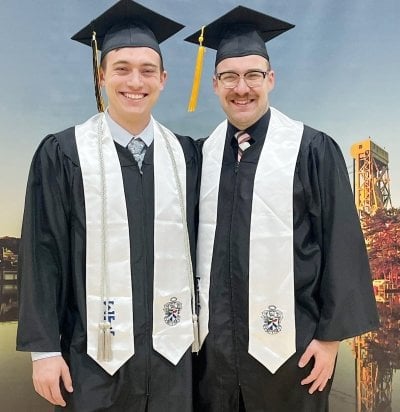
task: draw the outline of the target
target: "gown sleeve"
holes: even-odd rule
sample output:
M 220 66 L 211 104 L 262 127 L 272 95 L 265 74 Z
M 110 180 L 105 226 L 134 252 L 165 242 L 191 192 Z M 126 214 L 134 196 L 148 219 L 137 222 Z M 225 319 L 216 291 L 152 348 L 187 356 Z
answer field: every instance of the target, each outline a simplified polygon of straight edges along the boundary
M 311 140 L 307 156 L 307 164 L 306 177 L 309 206 L 309 211 L 313 218 L 312 230 L 317 238 L 321 252 L 321 260 L 320 275 L 318 280 L 317 299 L 319 303 L 319 319 L 316 331 L 315 338 L 328 341 L 339 340 L 358 335 L 377 328 L 379 323 L 367 253 L 358 215 L 355 207 L 354 198 L 350 184 L 348 171 L 341 151 L 337 144 L 330 137 L 318 131 Z
M 60 351 L 60 332 L 64 314 L 66 300 L 68 296 L 68 275 L 70 270 L 69 205 L 70 186 L 68 168 L 68 160 L 63 154 L 55 136 L 50 135 L 45 138 L 34 155 L 29 174 L 26 195 L 21 240 L 18 280 L 19 298 L 19 319 L 17 337 L 17 350 L 42 352 L 53 351 Z

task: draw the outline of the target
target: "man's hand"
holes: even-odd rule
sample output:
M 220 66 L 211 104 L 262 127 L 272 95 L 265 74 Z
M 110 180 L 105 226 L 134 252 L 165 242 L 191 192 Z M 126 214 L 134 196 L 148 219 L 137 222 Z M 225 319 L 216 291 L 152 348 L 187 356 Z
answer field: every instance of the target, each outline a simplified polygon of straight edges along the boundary
M 322 391 L 325 387 L 329 379 L 331 379 L 334 369 L 335 362 L 339 346 L 340 341 L 322 341 L 314 339 L 310 343 L 300 359 L 298 366 L 303 367 L 314 357 L 315 361 L 314 366 L 309 375 L 301 381 L 301 385 L 312 384 L 308 392 L 311 394 L 317 390 Z
M 69 392 L 73 392 L 72 381 L 68 367 L 62 356 L 51 357 L 33 361 L 33 381 L 34 387 L 37 393 L 54 405 L 66 406 L 66 403 L 61 394 L 60 385 L 60 378 L 64 385 L 65 389 Z

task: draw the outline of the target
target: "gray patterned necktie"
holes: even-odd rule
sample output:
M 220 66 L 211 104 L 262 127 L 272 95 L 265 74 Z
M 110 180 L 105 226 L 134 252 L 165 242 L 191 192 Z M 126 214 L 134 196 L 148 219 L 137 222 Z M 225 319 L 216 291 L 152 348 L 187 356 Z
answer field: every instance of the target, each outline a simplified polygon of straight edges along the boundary
M 135 138 L 133 138 L 129 143 L 127 147 L 128 149 L 132 154 L 138 165 L 140 172 L 142 165 L 143 161 L 147 147 L 144 141 L 139 137 Z

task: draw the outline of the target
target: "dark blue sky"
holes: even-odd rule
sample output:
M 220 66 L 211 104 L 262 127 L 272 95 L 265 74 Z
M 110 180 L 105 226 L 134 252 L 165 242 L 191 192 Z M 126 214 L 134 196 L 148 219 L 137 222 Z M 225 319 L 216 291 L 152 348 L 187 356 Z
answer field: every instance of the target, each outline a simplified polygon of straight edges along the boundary
M 182 41 L 185 37 L 239 4 L 256 9 L 295 24 L 295 28 L 267 44 L 277 81 L 270 98 L 271 104 L 292 117 L 331 135 L 341 145 L 347 164 L 351 164 L 349 149 L 352 144 L 370 137 L 389 152 L 392 198 L 395 206 L 400 207 L 400 123 L 400 55 L 399 51 L 400 29 L 400 2 L 396 0 L 250 0 L 243 2 L 232 0 L 142 0 L 141 3 L 186 25 L 184 29 L 161 46 L 169 78 L 154 115 L 174 131 L 198 138 L 207 135 L 217 123 L 223 119 L 223 113 L 211 88 L 211 78 L 215 53 L 211 50 L 207 51 L 198 110 L 190 115 L 186 110 L 197 48 Z M 0 174 L 0 235 L 19 235 L 20 224 L 27 173 L 34 150 L 45 135 L 84 121 L 96 111 L 92 82 L 90 48 L 69 40 L 71 36 L 92 19 L 114 4 L 114 0 L 1 0 L 0 23 L 0 86 L 2 101 L 0 105 Z

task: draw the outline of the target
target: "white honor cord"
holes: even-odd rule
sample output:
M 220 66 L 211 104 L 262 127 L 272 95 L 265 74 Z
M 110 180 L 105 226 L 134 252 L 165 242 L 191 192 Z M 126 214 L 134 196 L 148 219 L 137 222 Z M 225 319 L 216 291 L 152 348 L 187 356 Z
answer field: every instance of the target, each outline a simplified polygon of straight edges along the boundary
M 192 319 L 194 331 L 194 341 L 192 345 L 192 352 L 199 352 L 198 321 L 195 309 L 195 299 L 194 278 L 192 262 L 191 258 L 190 245 L 187 227 L 187 223 L 185 203 L 177 166 L 175 158 L 173 154 L 172 148 L 163 128 L 159 125 L 159 127 L 162 136 L 166 144 L 167 150 L 172 163 L 174 173 L 174 177 L 178 191 L 179 203 L 180 205 L 182 222 L 184 230 L 184 238 L 187 270 L 189 283 L 191 294 Z
M 100 188 L 101 204 L 101 272 L 100 277 L 101 287 L 100 314 L 98 348 L 98 359 L 107 361 L 111 360 L 111 342 L 109 334 L 110 334 L 110 325 L 106 319 L 104 319 L 106 300 L 108 300 L 108 281 L 106 261 L 106 252 L 107 248 L 105 231 L 106 221 L 106 212 L 107 204 L 105 172 L 103 151 L 102 147 L 104 134 L 103 123 L 103 116 L 100 116 L 98 120 L 98 152 L 100 176 L 101 186 Z

